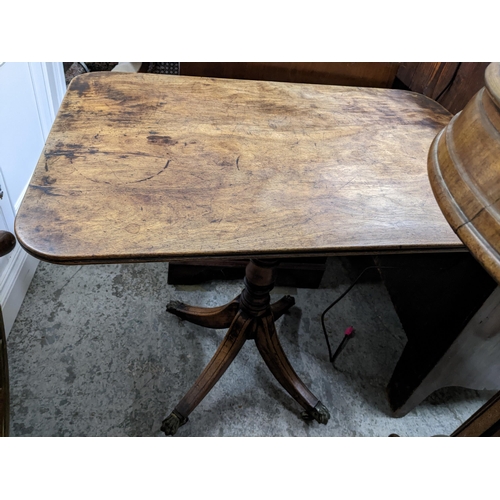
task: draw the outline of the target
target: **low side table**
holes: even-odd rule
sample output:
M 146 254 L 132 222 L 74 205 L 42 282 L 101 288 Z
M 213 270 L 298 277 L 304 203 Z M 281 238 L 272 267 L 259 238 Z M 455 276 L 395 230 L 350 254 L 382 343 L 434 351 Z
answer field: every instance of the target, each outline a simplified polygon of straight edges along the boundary
M 297 376 L 279 345 L 274 323 L 294 302 L 289 296 L 270 306 L 269 297 L 279 259 L 294 257 L 448 251 L 465 249 L 444 218 L 433 197 L 427 177 L 426 158 L 433 137 L 450 121 L 450 114 L 437 103 L 419 94 L 396 90 L 215 79 L 145 74 L 91 73 L 77 77 L 70 84 L 16 219 L 16 234 L 21 245 L 34 257 L 61 265 L 161 261 L 216 257 L 249 258 L 243 293 L 228 305 L 208 310 L 171 302 L 167 310 L 198 325 L 230 329 L 211 361 L 162 426 L 166 434 L 174 434 L 227 368 L 246 339 L 253 339 L 272 373 L 304 410 L 304 416 L 326 424 L 329 412 Z

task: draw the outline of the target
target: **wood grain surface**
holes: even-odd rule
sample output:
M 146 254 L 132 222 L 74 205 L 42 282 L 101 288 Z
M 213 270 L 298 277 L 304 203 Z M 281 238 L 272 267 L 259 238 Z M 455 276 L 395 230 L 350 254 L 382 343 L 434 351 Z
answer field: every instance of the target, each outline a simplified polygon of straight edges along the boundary
M 397 73 L 397 77 L 411 90 L 427 96 L 437 101 L 454 114 L 462 110 L 469 101 L 484 85 L 484 73 L 489 62 L 440 62 L 436 63 L 430 62 L 400 63 Z
M 63 264 L 148 261 L 203 257 L 298 256 L 456 249 L 464 248 L 445 220 L 433 196 L 427 176 L 426 157 L 434 136 L 448 123 L 451 115 L 435 102 L 419 94 L 395 90 L 141 74 L 105 73 L 82 74 L 71 82 L 15 221 L 18 241 L 30 253 L 40 259 Z

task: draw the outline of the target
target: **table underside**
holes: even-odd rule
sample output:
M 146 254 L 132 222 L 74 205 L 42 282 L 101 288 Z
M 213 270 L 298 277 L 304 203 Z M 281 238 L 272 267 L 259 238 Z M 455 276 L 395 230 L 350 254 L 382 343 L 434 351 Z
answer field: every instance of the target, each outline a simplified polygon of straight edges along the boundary
M 464 248 L 442 215 L 432 193 L 427 176 L 427 155 L 434 136 L 449 122 L 450 114 L 435 102 L 419 94 L 396 90 L 198 78 L 145 74 L 93 73 L 74 78 L 69 87 L 16 218 L 16 234 L 21 245 L 35 257 L 60 264 L 149 261 L 211 257 L 292 256 L 451 250 Z

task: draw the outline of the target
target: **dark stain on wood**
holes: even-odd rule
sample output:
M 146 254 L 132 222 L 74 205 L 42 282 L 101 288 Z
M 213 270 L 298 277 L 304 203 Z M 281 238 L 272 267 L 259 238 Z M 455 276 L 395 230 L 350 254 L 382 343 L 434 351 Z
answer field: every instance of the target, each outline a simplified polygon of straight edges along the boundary
M 48 176 L 43 176 L 42 179 L 42 181 L 45 186 L 54 184 L 56 181 L 56 179 L 52 177 Z
M 292 105 L 277 104 L 273 102 L 265 101 L 256 101 L 248 103 L 250 106 L 254 105 L 260 112 L 265 113 L 277 114 L 275 115 L 286 116 L 295 115 L 297 112 L 297 107 L 291 106 Z
M 86 156 L 83 154 L 74 154 L 83 148 L 81 144 L 69 143 L 65 144 L 60 141 L 55 144 L 55 149 L 48 151 L 44 153 L 46 160 L 51 158 L 55 156 L 63 156 L 70 160 L 71 164 L 75 158 Z M 48 166 L 46 163 L 46 171 L 48 171 Z
M 77 76 L 72 80 L 70 85 L 69 90 L 78 92 L 79 97 L 82 97 L 85 93 L 89 91 L 90 87 L 88 80 Z
M 130 95 L 128 95 L 113 87 L 106 87 L 106 96 L 110 99 L 118 102 L 121 103 L 125 102 L 130 99 Z
M 61 141 L 59 141 L 55 144 L 55 148 L 59 149 L 58 150 L 62 148 L 72 149 L 76 149 L 81 147 L 82 146 L 72 143 L 66 144 Z
M 168 136 L 151 135 L 147 137 L 148 142 L 158 144 L 175 145 L 179 142 L 174 140 L 169 136 Z
M 72 163 L 75 158 L 83 156 L 84 155 L 75 155 L 75 152 L 71 150 L 59 150 L 55 151 L 52 151 L 45 153 L 46 158 L 49 159 L 53 157 L 59 156 L 63 156 L 65 157 Z
M 49 195 L 50 196 L 63 196 L 60 194 L 54 193 L 53 190 L 55 188 L 51 187 L 38 186 L 36 185 L 30 184 L 30 187 L 34 189 L 40 190 L 45 194 Z

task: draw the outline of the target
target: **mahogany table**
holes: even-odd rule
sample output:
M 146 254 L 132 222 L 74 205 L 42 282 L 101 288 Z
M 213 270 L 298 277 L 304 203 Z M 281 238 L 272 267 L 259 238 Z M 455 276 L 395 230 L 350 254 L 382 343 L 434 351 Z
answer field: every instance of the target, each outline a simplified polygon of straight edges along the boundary
M 222 375 L 247 339 L 253 339 L 274 376 L 304 409 L 304 416 L 326 424 L 330 413 L 294 372 L 281 347 L 273 324 L 294 302 L 289 296 L 270 306 L 270 295 L 279 259 L 294 257 L 444 251 L 464 248 L 446 221 L 433 196 L 427 176 L 427 156 L 431 142 L 452 116 L 437 103 L 419 94 L 394 90 L 140 74 L 92 73 L 76 77 L 69 86 L 15 221 L 18 242 L 34 257 L 57 264 L 88 264 L 157 261 L 217 257 L 250 258 L 242 294 L 229 304 L 209 310 L 171 302 L 167 310 L 198 325 L 230 329 L 209 364 L 162 426 L 166 434 L 174 434 Z

